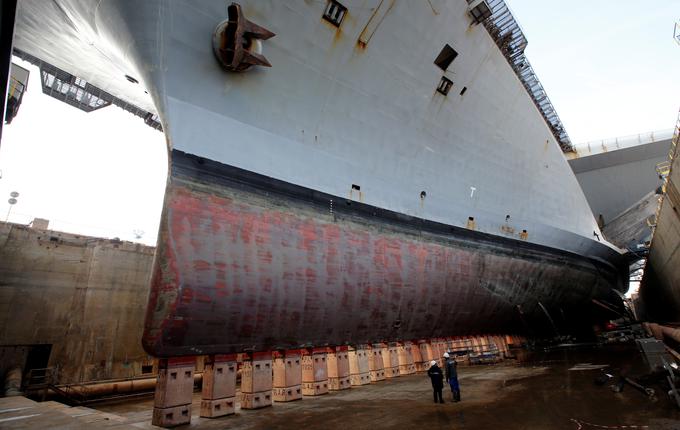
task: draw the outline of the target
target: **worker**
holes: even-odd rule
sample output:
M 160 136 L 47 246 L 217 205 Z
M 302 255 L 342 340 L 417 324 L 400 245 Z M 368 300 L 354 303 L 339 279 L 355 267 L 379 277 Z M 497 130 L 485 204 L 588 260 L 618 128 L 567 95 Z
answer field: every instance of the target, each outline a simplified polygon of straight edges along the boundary
M 445 361 L 445 372 L 446 380 L 449 384 L 452 392 L 453 401 L 457 402 L 460 401 L 460 391 L 457 374 L 457 363 L 454 358 L 452 358 L 448 352 L 445 352 L 443 356 Z
M 428 376 L 430 377 L 433 389 L 434 399 L 434 403 L 444 403 L 443 398 L 442 392 L 443 388 L 443 378 L 444 376 L 441 368 L 437 364 L 435 360 L 430 361 L 430 367 L 428 370 Z

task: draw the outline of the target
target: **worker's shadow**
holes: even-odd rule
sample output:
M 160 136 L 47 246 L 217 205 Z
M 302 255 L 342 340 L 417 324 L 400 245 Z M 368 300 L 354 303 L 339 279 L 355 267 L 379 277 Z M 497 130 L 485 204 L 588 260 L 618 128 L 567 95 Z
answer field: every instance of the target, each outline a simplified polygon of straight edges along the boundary
M 440 428 L 455 428 L 456 425 L 465 425 L 464 415 L 462 411 L 448 411 L 439 409 L 435 413 L 435 418 L 437 423 Z

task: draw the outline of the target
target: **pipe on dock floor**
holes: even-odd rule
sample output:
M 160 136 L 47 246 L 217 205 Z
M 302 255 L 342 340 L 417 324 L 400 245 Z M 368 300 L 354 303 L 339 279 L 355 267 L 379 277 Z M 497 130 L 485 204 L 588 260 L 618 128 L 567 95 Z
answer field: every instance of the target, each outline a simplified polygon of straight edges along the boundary
M 21 389 L 22 379 L 22 368 L 17 366 L 8 371 L 5 378 L 4 383 L 4 394 L 6 397 L 22 395 Z
M 60 385 L 56 387 L 67 394 L 73 394 L 90 399 L 110 395 L 130 394 L 154 390 L 157 382 L 157 376 L 151 378 L 133 379 L 98 382 L 69 385 Z M 201 373 L 194 373 L 194 383 L 201 383 L 203 374 Z

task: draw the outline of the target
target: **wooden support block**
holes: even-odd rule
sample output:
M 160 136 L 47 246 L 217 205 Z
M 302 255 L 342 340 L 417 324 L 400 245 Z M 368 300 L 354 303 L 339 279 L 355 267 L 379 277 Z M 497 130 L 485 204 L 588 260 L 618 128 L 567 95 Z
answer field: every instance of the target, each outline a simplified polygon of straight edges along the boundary
M 370 377 L 368 352 L 365 346 L 357 346 L 357 347 L 349 349 L 348 353 L 350 372 L 350 382 L 352 386 L 359 386 L 369 384 L 371 381 Z
M 164 408 L 154 407 L 152 415 L 152 425 L 167 428 L 175 427 L 181 425 L 190 424 L 191 418 L 191 404 Z
M 301 385 L 294 386 L 281 388 L 273 388 L 272 393 L 272 397 L 273 401 L 278 402 L 288 402 L 302 399 L 302 392 Z
M 191 423 L 191 408 L 194 380 L 195 357 L 183 357 L 181 358 L 165 359 L 159 360 L 159 367 L 154 397 L 154 409 L 152 415 L 152 424 L 161 427 L 172 427 Z
M 387 378 L 393 378 L 399 376 L 399 363 L 397 345 L 396 343 L 391 343 L 385 346 L 384 346 L 383 353 L 383 357 L 385 376 Z
M 434 358 L 432 346 L 429 342 L 422 340 L 424 341 L 419 341 L 419 344 L 418 344 L 422 359 L 423 364 L 424 363 L 428 363 Z
M 481 353 L 482 347 L 481 341 L 480 337 L 476 336 L 474 337 L 472 337 L 472 339 L 473 351 L 478 354 Z
M 349 377 L 348 347 L 344 346 L 339 347 L 331 347 L 327 349 L 327 372 L 329 379 L 334 378 L 344 379 Z
M 323 381 L 315 382 L 303 382 L 301 388 L 302 386 L 302 395 L 307 396 L 317 396 L 329 393 L 328 380 Z
M 368 355 L 367 351 L 365 347 L 360 346 L 358 347 L 349 349 L 348 354 L 350 371 L 350 375 L 355 374 L 363 374 L 369 372 L 369 364 Z
M 329 390 L 332 391 L 337 391 L 351 388 L 350 376 L 348 376 L 341 378 L 329 378 L 328 382 Z
M 272 405 L 272 390 L 267 391 L 252 393 L 241 393 L 241 409 L 257 409 L 267 407 Z
M 370 372 L 365 372 L 367 373 L 355 374 L 351 374 L 350 377 L 350 383 L 352 387 L 355 387 L 369 384 L 371 383 Z
M 423 366 L 423 361 L 419 345 L 416 343 L 412 342 L 411 350 L 412 360 L 416 372 L 422 372 Z
M 447 351 L 447 345 L 444 339 L 437 338 L 432 340 L 432 344 L 433 348 L 434 356 L 432 359 L 436 361 L 440 367 L 443 367 L 444 362 L 443 358 L 443 354 Z
M 328 384 L 327 348 L 310 349 L 304 352 L 302 358 L 302 392 L 303 396 L 315 396 L 327 394 L 329 389 Z
M 232 355 L 216 355 L 208 356 L 205 361 L 204 366 L 202 388 L 202 400 L 214 400 L 231 398 L 235 397 L 236 387 L 236 367 L 237 369 L 236 354 Z
M 290 350 L 286 351 L 278 352 L 274 354 L 273 369 L 273 388 L 287 388 L 301 385 L 302 381 L 302 355 L 300 350 Z M 275 397 L 274 401 L 279 401 Z
M 399 375 L 407 375 L 415 373 L 415 366 L 413 362 L 413 357 L 411 351 L 412 346 L 411 342 L 402 342 L 404 343 L 399 343 L 397 348 Z
M 369 374 L 371 383 L 372 382 L 377 382 L 382 381 L 386 379 L 385 375 L 385 371 L 381 369 L 382 370 L 374 371 L 370 371 Z
M 337 347 L 331 347 L 327 349 L 327 360 L 328 384 L 329 390 L 334 391 L 342 390 L 350 388 L 351 386 L 349 374 L 350 373 L 348 353 L 348 346 L 339 346 Z
M 369 371 L 380 371 L 384 369 L 383 348 L 379 345 L 373 347 L 368 350 L 369 358 Z
M 192 357 L 187 359 L 174 359 L 160 360 L 154 399 L 154 407 L 159 408 L 170 408 L 184 405 L 191 404 L 194 384 L 194 374 L 195 361 Z
M 273 387 L 272 361 L 270 351 L 266 353 L 257 353 L 249 354 L 244 360 L 241 373 L 241 393 L 253 393 L 270 392 Z
M 384 369 L 385 374 L 385 378 L 387 379 L 399 377 L 400 375 L 398 367 L 394 368 L 388 368 Z
M 376 382 L 381 381 L 385 379 L 384 362 L 382 354 L 384 349 L 381 344 L 376 344 L 368 350 L 369 355 L 369 368 L 370 378 L 371 382 Z
M 302 356 L 302 383 L 320 382 L 327 381 L 328 375 L 326 356 L 327 356 L 326 352 L 310 351 L 311 352 Z
M 224 398 L 212 400 L 202 400 L 201 405 L 200 416 L 207 418 L 215 418 L 228 415 L 235 413 L 235 397 L 230 397 L 228 398 Z

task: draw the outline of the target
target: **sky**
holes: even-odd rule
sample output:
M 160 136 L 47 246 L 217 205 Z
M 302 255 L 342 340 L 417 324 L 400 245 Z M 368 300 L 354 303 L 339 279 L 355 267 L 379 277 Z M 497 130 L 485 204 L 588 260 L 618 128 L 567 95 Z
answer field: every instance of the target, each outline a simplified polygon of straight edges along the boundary
M 557 111 L 573 143 L 577 143 L 656 130 L 674 128 L 680 107 L 680 47 L 673 38 L 674 22 L 680 19 L 680 0 L 572 0 L 568 1 L 506 0 L 529 42 L 525 52 Z
M 4 127 L 0 151 L 0 218 L 24 224 L 37 217 L 49 219 L 52 229 L 155 245 L 167 174 L 167 152 L 163 134 L 143 124 L 141 119 L 114 107 L 109 107 L 87 114 L 42 94 L 38 69 L 19 60 L 14 61 L 32 70 L 29 86 L 18 115 L 11 124 Z M 680 0 L 544 0 L 506 0 L 529 41 L 526 53 L 574 143 L 674 128 L 680 106 L 680 46 L 673 39 L 674 21 L 680 19 Z M 11 191 L 19 191 L 18 203 L 11 208 L 7 201 Z
M 139 118 L 118 108 L 110 106 L 90 113 L 86 113 L 42 93 L 39 69 L 15 57 L 14 62 L 30 70 L 29 86 L 17 115 L 12 123 L 3 127 L 0 149 L 0 217 L 4 222 L 9 210 L 8 200 L 12 191 L 19 192 L 18 202 L 11 209 L 9 221 L 28 224 L 36 217 L 50 219 L 50 229 L 110 238 L 116 237 L 155 246 L 166 181 L 168 159 L 164 135 L 148 126 Z

